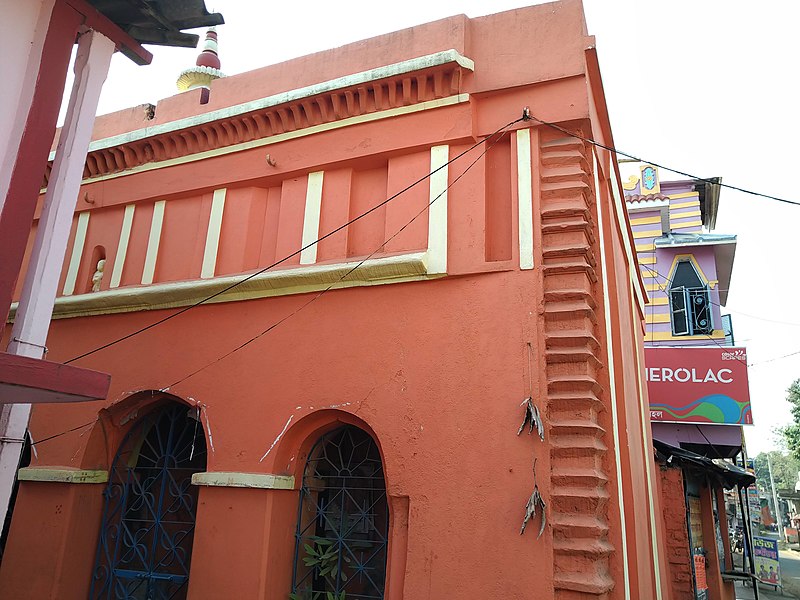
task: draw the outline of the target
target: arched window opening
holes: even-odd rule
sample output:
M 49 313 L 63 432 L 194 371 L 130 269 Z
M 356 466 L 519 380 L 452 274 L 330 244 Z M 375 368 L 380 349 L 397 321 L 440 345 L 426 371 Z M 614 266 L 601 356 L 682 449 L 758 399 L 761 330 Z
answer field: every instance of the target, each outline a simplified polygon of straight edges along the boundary
M 206 450 L 204 433 L 196 410 L 176 402 L 143 417 L 125 437 L 112 464 L 104 497 L 103 517 L 97 550 L 90 597 L 94 600 L 179 600 L 186 599 L 197 504 L 197 488 L 191 485 L 192 474 L 206 470 Z
M 710 293 L 707 285 L 700 276 L 690 260 L 682 260 L 677 263 L 669 288 L 669 296 L 672 330 L 674 336 L 688 335 L 711 334 L 713 329 Z
M 346 425 L 326 434 L 317 441 L 309 455 L 302 482 L 298 519 L 291 600 L 363 600 L 384 599 L 385 589 L 389 514 L 383 468 L 379 449 L 370 435 L 357 427 Z

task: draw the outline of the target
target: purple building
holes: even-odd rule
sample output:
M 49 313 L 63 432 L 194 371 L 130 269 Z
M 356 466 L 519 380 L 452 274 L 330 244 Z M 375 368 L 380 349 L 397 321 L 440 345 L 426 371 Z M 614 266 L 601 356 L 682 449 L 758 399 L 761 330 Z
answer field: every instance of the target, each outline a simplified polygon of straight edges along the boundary
M 645 346 L 729 346 L 734 344 L 730 316 L 721 314 L 728 295 L 736 245 L 736 235 L 714 233 L 720 192 L 719 178 L 702 181 L 697 180 L 661 181 L 658 167 L 646 164 L 636 164 L 637 172 L 622 183 L 640 267 L 650 299 L 646 309 Z M 732 458 L 742 451 L 742 429 L 740 425 L 652 422 L 652 431 L 654 439 L 713 458 Z M 629 172 L 633 165 L 629 164 L 625 170 Z

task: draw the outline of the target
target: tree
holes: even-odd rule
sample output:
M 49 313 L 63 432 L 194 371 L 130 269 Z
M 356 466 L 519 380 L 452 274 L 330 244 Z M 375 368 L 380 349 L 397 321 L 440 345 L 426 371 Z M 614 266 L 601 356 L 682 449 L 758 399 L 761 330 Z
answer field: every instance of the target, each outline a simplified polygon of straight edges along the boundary
M 759 489 L 768 493 L 771 489 L 769 476 L 768 455 L 771 460 L 773 476 L 775 483 L 776 490 L 787 489 L 794 490 L 800 468 L 800 460 L 791 454 L 787 455 L 780 451 L 771 451 L 758 454 L 754 459 L 754 467 Z
M 778 432 L 789 451 L 795 459 L 800 460 L 800 379 L 793 382 L 787 390 L 787 400 L 790 404 L 793 419 L 793 423 L 778 430 Z

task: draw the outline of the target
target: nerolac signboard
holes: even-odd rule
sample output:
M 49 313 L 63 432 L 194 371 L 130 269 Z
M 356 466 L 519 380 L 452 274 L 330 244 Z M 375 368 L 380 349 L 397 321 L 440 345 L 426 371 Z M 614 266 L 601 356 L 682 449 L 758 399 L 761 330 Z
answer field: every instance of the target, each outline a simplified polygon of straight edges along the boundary
M 695 347 L 645 347 L 646 375 L 652 421 L 688 423 L 752 425 L 752 416 L 749 392 L 746 349 L 734 347 L 701 348 Z

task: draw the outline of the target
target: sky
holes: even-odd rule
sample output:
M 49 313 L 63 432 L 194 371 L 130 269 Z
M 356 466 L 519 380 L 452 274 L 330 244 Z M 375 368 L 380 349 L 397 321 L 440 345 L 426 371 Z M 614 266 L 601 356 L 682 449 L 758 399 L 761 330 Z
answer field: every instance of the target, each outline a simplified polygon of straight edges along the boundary
M 584 0 L 588 29 L 596 40 L 616 148 L 622 151 L 702 177 L 721 176 L 724 183 L 800 202 L 800 188 L 789 175 L 798 171 L 798 58 L 795 25 L 800 19 L 800 3 L 790 0 L 755 3 L 736 0 Z M 770 449 L 777 441 L 772 430 L 791 421 L 785 390 L 800 374 L 800 315 L 797 310 L 800 287 L 797 266 L 800 208 L 723 188 L 715 232 L 737 234 L 738 244 L 726 312 L 732 313 L 736 342 L 747 347 L 754 426 L 745 428 L 748 452 L 752 455 Z M 303 4 L 233 0 L 205 0 L 208 7 L 223 14 L 227 23 L 218 29 L 222 71 L 230 75 L 460 13 L 475 17 L 532 4 L 510 0 L 406 1 L 396 4 L 356 1 L 339 4 L 307 0 Z M 173 95 L 179 72 L 193 64 L 198 50 L 149 47 L 155 56 L 151 66 L 139 67 L 117 53 L 100 98 L 99 115 Z M 662 180 L 683 178 L 661 171 Z

